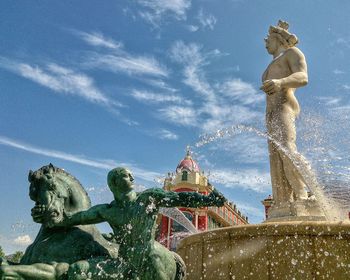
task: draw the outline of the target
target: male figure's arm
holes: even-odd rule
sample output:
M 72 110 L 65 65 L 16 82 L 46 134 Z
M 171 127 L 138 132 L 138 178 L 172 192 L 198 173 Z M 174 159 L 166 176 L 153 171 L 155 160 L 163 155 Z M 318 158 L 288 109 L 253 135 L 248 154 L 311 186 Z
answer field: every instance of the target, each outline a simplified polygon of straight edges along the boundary
M 65 277 L 69 267 L 69 264 L 65 263 L 54 263 L 50 264 L 38 263 L 30 265 L 10 265 L 4 260 L 0 258 L 0 280 L 10 279 L 23 280 L 23 279 L 30 280 L 62 280 L 67 278 Z
M 272 79 L 264 81 L 262 88 L 267 94 L 273 94 L 279 92 L 283 89 L 292 88 L 298 88 L 306 85 L 308 82 L 307 66 L 305 58 L 302 52 L 297 48 L 292 48 L 287 50 L 285 55 L 287 63 L 286 67 L 288 67 L 292 73 L 288 76 L 280 79 Z
M 65 213 L 65 216 L 62 222 L 58 224 L 55 224 L 51 225 L 52 227 L 57 226 L 64 227 L 68 227 L 76 225 L 82 225 L 95 224 L 100 223 L 106 221 L 105 214 L 109 207 L 110 208 L 109 204 L 102 204 L 100 205 L 96 205 L 85 211 L 83 211 L 77 212 L 73 214 Z
M 208 206 L 216 206 L 220 207 L 223 206 L 226 199 L 223 195 L 214 189 L 209 195 L 203 195 L 196 192 L 168 192 L 160 189 L 157 192 L 156 200 L 159 207 L 187 207 L 196 208 Z

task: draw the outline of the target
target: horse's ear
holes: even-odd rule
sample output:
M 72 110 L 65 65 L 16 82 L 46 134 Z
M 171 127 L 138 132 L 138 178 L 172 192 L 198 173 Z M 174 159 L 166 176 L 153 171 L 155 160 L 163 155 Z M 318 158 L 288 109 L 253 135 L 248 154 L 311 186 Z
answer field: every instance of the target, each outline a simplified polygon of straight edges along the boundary
M 28 181 L 31 182 L 32 182 L 33 178 L 33 176 L 34 172 L 31 170 L 30 169 L 28 176 Z

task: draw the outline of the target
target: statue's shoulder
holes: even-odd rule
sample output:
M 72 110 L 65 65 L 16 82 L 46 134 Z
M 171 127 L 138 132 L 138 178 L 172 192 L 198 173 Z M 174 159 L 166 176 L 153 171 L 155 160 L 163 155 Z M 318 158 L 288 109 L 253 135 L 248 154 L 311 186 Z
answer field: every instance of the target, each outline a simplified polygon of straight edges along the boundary
M 298 48 L 294 46 L 289 48 L 285 51 L 285 55 L 288 57 L 299 57 L 304 58 L 304 55 L 302 51 Z

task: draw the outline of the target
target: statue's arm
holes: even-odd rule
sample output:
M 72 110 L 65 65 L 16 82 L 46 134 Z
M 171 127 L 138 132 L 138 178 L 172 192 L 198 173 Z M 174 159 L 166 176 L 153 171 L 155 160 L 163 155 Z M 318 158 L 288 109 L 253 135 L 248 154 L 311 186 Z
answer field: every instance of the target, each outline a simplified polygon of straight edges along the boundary
M 38 263 L 30 265 L 10 265 L 6 263 L 0 264 L 0 279 L 29 279 L 52 280 L 56 280 L 65 279 L 65 276 L 69 268 L 69 264 L 65 263 L 54 263 L 50 264 Z
M 297 48 L 294 47 L 287 50 L 285 56 L 286 56 L 287 64 L 286 66 L 291 70 L 291 74 L 286 77 L 278 79 L 269 79 L 264 81 L 261 89 L 269 95 L 274 94 L 280 92 L 284 89 L 293 88 L 298 88 L 306 85 L 308 82 L 307 66 L 305 58 L 302 52 Z
M 299 49 L 295 48 L 291 48 L 286 55 L 288 65 L 292 73 L 292 74 L 284 78 L 280 79 L 282 88 L 296 88 L 304 86 L 308 83 L 307 65 L 306 62 L 305 57 L 301 51 Z
M 214 189 L 209 195 L 204 195 L 194 192 L 168 192 L 164 191 L 163 198 L 159 200 L 159 207 L 188 207 L 195 208 L 209 206 L 219 206 L 219 207 L 223 206 L 226 199 L 223 195 Z
M 105 216 L 106 211 L 108 210 L 109 206 L 108 204 L 103 204 L 99 205 L 96 205 L 85 211 L 83 211 L 77 212 L 73 214 L 67 213 L 65 214 L 65 218 L 59 226 L 69 227 L 71 226 L 78 225 L 82 225 L 95 224 L 100 223 L 106 221 Z

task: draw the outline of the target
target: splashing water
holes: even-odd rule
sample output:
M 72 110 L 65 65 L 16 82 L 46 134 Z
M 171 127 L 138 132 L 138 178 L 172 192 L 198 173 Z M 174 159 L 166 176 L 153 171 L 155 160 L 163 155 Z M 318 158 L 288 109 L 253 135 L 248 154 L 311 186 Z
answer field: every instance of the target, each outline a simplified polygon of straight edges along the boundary
M 160 213 L 174 220 L 185 228 L 191 233 L 197 233 L 198 231 L 194 226 L 181 211 L 177 208 L 160 208 Z
M 320 182 L 324 187 L 323 191 L 327 197 L 329 197 L 338 202 L 338 205 L 344 217 L 348 217 L 350 201 L 350 170 L 349 166 L 350 162 L 350 148 L 349 144 L 350 132 L 350 125 L 348 113 L 341 114 L 337 111 L 331 109 L 322 112 L 316 111 L 307 112 L 300 119 L 301 124 L 298 132 L 301 140 L 300 145 L 304 154 L 306 154 L 308 159 L 312 159 L 314 169 L 317 170 L 317 176 Z
M 248 126 L 244 125 L 237 125 L 227 128 L 218 130 L 212 134 L 207 134 L 201 137 L 201 140 L 194 145 L 198 148 L 218 140 L 226 136 L 231 137 L 241 133 L 246 132 L 253 133 L 260 137 L 264 137 L 273 143 L 276 147 L 290 162 L 295 168 L 307 186 L 314 197 L 315 197 L 323 211 L 327 220 L 340 220 L 341 214 L 336 202 L 326 197 L 323 191 L 323 187 L 318 183 L 316 176 L 312 170 L 310 164 L 305 160 L 301 154 L 297 153 L 292 153 L 270 135 L 266 132 L 263 132 L 253 127 Z

